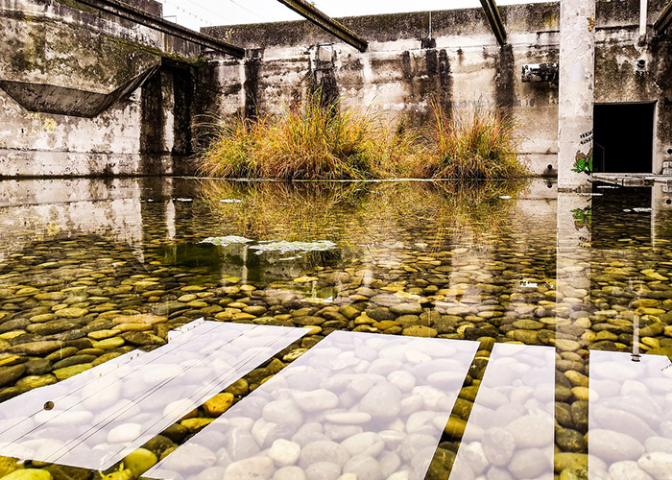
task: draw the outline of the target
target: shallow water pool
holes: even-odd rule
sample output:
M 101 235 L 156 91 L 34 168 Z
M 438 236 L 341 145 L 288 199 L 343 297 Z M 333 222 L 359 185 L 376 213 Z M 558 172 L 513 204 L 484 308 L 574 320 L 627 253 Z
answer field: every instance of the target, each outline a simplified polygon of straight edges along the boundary
M 298 183 L 242 182 L 179 178 L 143 178 L 0 181 L 0 456 L 0 478 L 109 479 L 151 478 L 392 480 L 425 479 L 668 479 L 672 468 L 672 256 L 672 190 L 661 184 L 648 188 L 620 188 L 596 184 L 590 194 L 558 193 L 555 184 L 541 179 L 519 184 L 431 182 Z

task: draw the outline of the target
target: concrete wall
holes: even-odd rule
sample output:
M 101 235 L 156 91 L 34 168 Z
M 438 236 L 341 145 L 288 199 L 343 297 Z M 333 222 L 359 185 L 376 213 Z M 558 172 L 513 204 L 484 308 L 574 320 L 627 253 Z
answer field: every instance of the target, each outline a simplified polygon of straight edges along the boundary
M 191 95 L 193 88 L 191 62 L 197 62 L 198 49 L 145 27 L 110 16 L 70 0 L 0 0 L 0 27 L 4 39 L 0 50 L 0 176 L 54 176 L 136 174 L 171 174 L 174 170 L 172 153 L 189 154 L 191 142 L 189 124 Z M 154 14 L 161 15 L 161 5 L 153 0 L 136 0 L 131 4 Z
M 216 58 L 208 67 L 208 88 L 203 91 L 204 104 L 219 115 L 253 111 L 278 112 L 286 103 L 302 98 L 322 73 L 314 70 L 318 44 L 332 51 L 334 85 L 346 103 L 381 114 L 393 121 L 405 116 L 418 123 L 426 117 L 428 100 L 434 95 L 454 109 L 466 111 L 478 105 L 501 108 L 519 120 L 520 156 L 529 160 L 532 170 L 539 174 L 557 174 L 558 110 L 558 87 L 550 83 L 521 83 L 521 66 L 530 63 L 557 62 L 559 47 L 559 3 L 546 3 L 500 7 L 508 35 L 508 44 L 500 49 L 481 9 L 431 12 L 432 40 L 428 39 L 430 29 L 429 12 L 345 18 L 338 20 L 370 42 L 368 52 L 361 53 L 305 21 L 209 28 L 205 32 L 254 50 L 244 64 Z M 660 173 L 672 136 L 669 108 L 670 86 L 670 35 L 654 40 L 649 26 L 648 41 L 639 46 L 639 0 L 601 0 L 597 2 L 595 102 L 658 102 L 657 134 L 654 170 Z M 665 0 L 649 0 L 648 25 L 653 23 L 665 4 Z M 649 60 L 648 75 L 637 76 L 632 67 L 644 54 Z
M 597 1 L 596 61 L 595 78 L 595 103 L 656 103 L 656 108 L 653 168 L 653 173 L 661 173 L 663 169 L 663 161 L 672 160 L 672 104 L 672 40 L 669 30 L 664 36 L 656 37 L 650 26 L 654 23 L 667 3 L 667 0 L 648 0 L 647 30 L 646 39 L 641 38 L 638 22 L 639 16 L 639 2 L 632 0 Z M 645 68 L 639 68 L 636 62 L 641 59 L 646 61 Z
M 520 73 L 523 63 L 557 62 L 557 4 L 538 4 L 506 7 L 501 9 L 508 32 L 508 46 L 500 48 L 482 11 L 478 9 L 431 12 L 431 40 L 429 12 L 347 18 L 338 20 L 371 42 L 368 51 L 362 54 L 307 22 L 290 22 L 204 29 L 206 33 L 229 39 L 234 43 L 255 49 L 242 68 L 223 58 L 214 73 L 217 113 L 226 115 L 241 109 L 277 112 L 287 103 L 304 96 L 315 81 L 315 60 L 318 55 L 333 59 L 333 82 L 345 103 L 374 112 L 394 121 L 404 117 L 419 125 L 428 115 L 428 102 L 433 96 L 456 109 L 468 110 L 476 106 L 500 108 L 520 120 L 521 153 L 530 159 L 535 172 L 543 173 L 547 165 L 555 163 L 557 119 L 557 87 L 548 83 L 538 84 L 520 83 Z M 325 45 L 322 52 L 316 52 L 315 45 Z
M 428 102 L 433 96 L 455 111 L 466 112 L 477 106 L 502 109 L 519 120 L 520 152 L 537 174 L 557 174 L 558 87 L 551 83 L 521 83 L 520 72 L 524 64 L 558 61 L 559 9 L 558 2 L 500 7 L 508 35 L 508 45 L 500 48 L 481 9 L 472 9 L 344 18 L 341 22 L 370 41 L 368 52 L 361 53 L 305 21 L 209 28 L 205 32 L 249 49 L 245 62 L 209 53 L 209 63 L 198 63 L 198 48 L 138 25 L 101 14 L 71 0 L 0 0 L 0 27 L 5 41 L 0 48 L 0 176 L 48 176 L 191 173 L 194 167 L 186 159 L 193 149 L 192 124 L 204 121 L 202 114 L 230 115 L 234 113 L 279 112 L 285 104 L 302 98 L 319 82 L 341 96 L 344 102 L 396 121 L 403 118 L 420 125 L 428 115 Z M 654 172 L 661 172 L 667 159 L 672 161 L 672 69 L 670 34 L 654 39 L 651 27 L 667 0 L 650 0 L 645 38 L 639 32 L 639 0 L 598 0 L 597 4 L 596 35 L 595 102 L 657 102 Z M 133 0 L 132 4 L 158 15 L 162 6 L 152 0 Z M 637 71 L 636 60 L 646 59 L 646 69 Z

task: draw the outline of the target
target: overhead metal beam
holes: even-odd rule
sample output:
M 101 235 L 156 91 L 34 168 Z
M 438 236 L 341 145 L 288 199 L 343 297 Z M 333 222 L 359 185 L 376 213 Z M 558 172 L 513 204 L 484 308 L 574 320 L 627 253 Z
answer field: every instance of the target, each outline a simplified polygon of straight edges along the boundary
M 654 24 L 654 29 L 657 35 L 662 35 L 672 23 L 672 1 L 662 10 L 661 14 L 657 20 Z
M 306 1 L 304 0 L 278 0 L 278 1 L 307 19 L 311 22 L 332 34 L 362 52 L 366 51 L 368 47 L 368 42 L 364 39 L 327 15 Z
M 163 33 L 171 35 L 191 42 L 232 56 L 241 59 L 245 57 L 245 49 L 189 29 L 177 24 L 155 16 L 136 8 L 116 0 L 75 0 L 78 2 L 89 6 L 101 11 L 129 21 L 135 22 Z
M 496 37 L 499 44 L 505 46 L 507 34 L 498 8 L 494 0 L 480 0 L 487 18 Z

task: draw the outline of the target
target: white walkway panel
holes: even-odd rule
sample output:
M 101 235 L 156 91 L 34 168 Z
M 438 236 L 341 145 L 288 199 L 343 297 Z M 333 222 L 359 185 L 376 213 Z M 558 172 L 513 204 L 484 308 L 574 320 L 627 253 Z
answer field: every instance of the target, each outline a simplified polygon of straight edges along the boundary
M 338 331 L 334 332 L 216 420 L 144 475 L 150 478 L 178 479 L 213 478 L 264 478 L 271 479 L 336 478 L 343 474 L 355 474 L 342 477 L 372 480 L 419 480 L 423 479 L 478 346 L 477 342 L 395 336 Z
M 496 478 L 553 480 L 555 373 L 555 348 L 510 344 L 495 344 L 486 371 L 480 387 L 451 473 L 450 480 L 460 480 L 466 478 Z
M 588 463 L 590 478 L 604 478 L 607 470 L 611 478 L 646 478 L 663 479 L 672 478 L 672 362 L 666 356 L 652 355 L 634 356 L 640 361 L 633 361 L 633 355 L 623 352 L 590 351 L 590 385 L 589 408 Z
M 134 351 L 57 384 L 33 390 L 0 404 L 0 455 L 99 470 L 106 469 L 233 382 L 307 333 L 306 329 L 196 321 L 170 333 L 170 343 L 150 352 Z

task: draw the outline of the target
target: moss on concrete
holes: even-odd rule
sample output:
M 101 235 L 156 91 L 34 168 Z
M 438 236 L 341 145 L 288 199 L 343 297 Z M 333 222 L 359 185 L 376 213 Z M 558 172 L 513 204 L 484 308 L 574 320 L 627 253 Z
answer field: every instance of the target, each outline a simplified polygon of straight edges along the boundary
M 114 39 L 122 51 L 131 52 L 140 52 L 147 53 L 175 61 L 176 62 L 195 67 L 203 67 L 208 61 L 200 54 L 193 59 L 178 53 L 169 53 L 158 48 L 126 40 L 118 39 Z
M 74 0 L 53 0 L 57 3 L 74 9 L 93 14 L 97 14 L 98 10 L 88 5 L 78 2 Z

